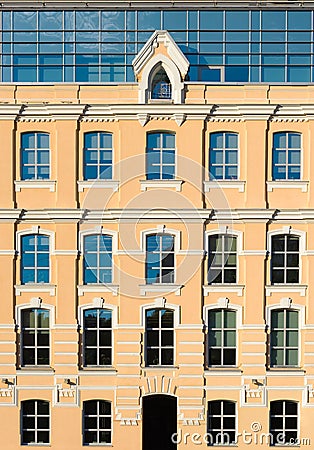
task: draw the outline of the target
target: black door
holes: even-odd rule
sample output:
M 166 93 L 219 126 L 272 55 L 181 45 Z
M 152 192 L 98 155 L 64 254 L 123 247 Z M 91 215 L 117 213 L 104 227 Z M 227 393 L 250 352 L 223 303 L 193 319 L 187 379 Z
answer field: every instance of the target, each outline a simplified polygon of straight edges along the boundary
M 177 399 L 173 396 L 158 394 L 143 397 L 143 412 L 142 416 L 143 420 L 143 445 L 142 450 L 177 450 L 177 445 L 173 443 L 171 438 L 174 433 L 177 433 Z M 174 440 L 177 438 L 174 435 Z

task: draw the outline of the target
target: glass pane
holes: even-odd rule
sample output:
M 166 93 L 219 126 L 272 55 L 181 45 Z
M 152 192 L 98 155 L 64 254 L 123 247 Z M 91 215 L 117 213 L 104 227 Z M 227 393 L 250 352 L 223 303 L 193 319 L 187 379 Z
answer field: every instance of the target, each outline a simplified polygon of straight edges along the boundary
M 298 350 L 296 349 L 290 349 L 286 351 L 286 365 L 290 365 L 297 366 L 298 364 Z
M 222 326 L 222 310 L 215 310 L 213 311 L 209 311 L 209 315 L 208 320 L 210 329 L 211 328 L 221 328 Z
M 225 331 L 224 334 L 224 344 L 227 346 L 236 346 L 236 332 L 234 331 Z
M 232 311 L 226 311 L 225 309 L 224 314 L 224 326 L 228 328 L 236 328 L 236 312 Z
M 284 326 L 284 310 L 278 310 L 276 311 L 272 311 L 271 316 L 271 325 L 272 329 L 277 328 L 283 328 Z
M 287 311 L 286 314 L 287 327 L 290 328 L 298 328 L 298 312 L 296 311 Z
M 292 347 L 297 347 L 298 345 L 298 331 L 287 331 L 287 343 L 286 341 L 287 346 Z

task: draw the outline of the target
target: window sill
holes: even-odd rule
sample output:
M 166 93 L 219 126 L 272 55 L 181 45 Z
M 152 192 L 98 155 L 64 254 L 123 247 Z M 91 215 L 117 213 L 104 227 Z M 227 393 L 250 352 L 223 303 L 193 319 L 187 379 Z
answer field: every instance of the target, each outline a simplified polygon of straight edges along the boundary
M 174 188 L 179 193 L 182 189 L 183 180 L 140 180 L 141 187 L 141 191 L 145 191 L 149 189 L 149 188 L 160 189 L 165 189 Z
M 204 375 L 207 376 L 225 376 L 223 375 L 231 376 L 236 375 L 234 376 L 240 375 L 244 372 L 240 369 L 236 367 L 233 368 L 229 367 L 224 367 L 226 368 L 220 367 L 209 367 L 204 370 Z
M 78 187 L 78 191 L 83 193 L 84 189 L 92 189 L 96 188 L 101 189 L 112 189 L 116 193 L 119 189 L 119 181 L 113 180 L 103 180 L 97 179 L 95 180 L 77 181 Z
M 286 373 L 288 375 L 295 375 L 299 376 L 305 374 L 306 372 L 305 370 L 299 367 L 270 367 L 268 368 L 267 369 L 267 375 L 270 376 L 274 375 L 275 376 L 281 376 Z
M 174 292 L 176 296 L 180 296 L 181 294 L 181 289 L 185 286 L 183 285 L 175 284 L 169 283 L 171 284 L 161 283 L 157 283 L 155 284 L 151 284 L 139 285 L 140 289 L 140 295 L 145 297 L 147 293 L 172 293 Z
M 265 290 L 266 288 L 266 296 L 268 297 L 272 295 L 274 293 L 297 293 L 301 296 L 303 297 L 306 295 L 307 285 L 295 284 L 280 284 L 276 285 L 266 285 Z
M 100 373 L 104 375 L 116 374 L 119 371 L 113 366 L 91 366 L 87 366 L 85 367 L 80 367 L 80 369 L 79 369 L 81 373 L 84 373 L 84 375 L 89 375 L 89 374 L 93 375 L 96 373 Z
M 41 283 L 43 284 L 37 283 L 28 283 L 30 284 L 17 285 L 13 286 L 15 287 L 15 294 L 19 296 L 20 294 L 25 292 L 34 293 L 48 292 L 51 296 L 55 296 L 56 289 L 56 285 Z
M 169 370 L 179 370 L 179 366 L 173 365 L 160 365 L 158 366 L 142 366 L 141 369 L 148 371 L 152 371 Z
M 101 293 L 105 292 L 114 294 L 112 295 L 117 297 L 119 289 L 119 285 L 111 284 L 112 283 L 104 284 L 98 283 L 100 284 L 95 284 L 79 285 L 77 286 L 78 290 L 78 295 L 83 297 L 85 293 Z
M 227 189 L 229 188 L 238 189 L 239 192 L 244 192 L 245 190 L 245 181 L 237 180 L 218 180 L 212 181 L 214 180 L 210 181 L 204 181 L 204 192 L 210 192 L 211 189 Z
M 232 293 L 236 293 L 239 297 L 243 296 L 244 286 L 245 285 L 229 284 L 217 284 L 213 285 L 203 285 L 203 295 L 207 297 L 210 293 L 217 292 Z
M 23 372 L 24 376 L 25 375 L 29 373 L 33 374 L 35 372 L 42 372 L 49 373 L 53 373 L 56 371 L 50 366 L 42 366 L 39 365 L 35 366 L 21 366 L 17 368 L 17 370 Z
M 293 189 L 301 189 L 302 192 L 307 192 L 308 190 L 309 181 L 295 180 L 280 180 L 276 181 L 268 181 L 266 182 L 267 186 L 267 191 L 270 192 L 277 188 L 282 189 L 282 188 Z
M 15 192 L 20 192 L 22 188 L 23 189 L 27 188 L 44 189 L 49 189 L 51 193 L 52 192 L 55 192 L 56 188 L 56 181 L 50 180 L 20 180 L 18 181 L 14 181 L 15 188 Z

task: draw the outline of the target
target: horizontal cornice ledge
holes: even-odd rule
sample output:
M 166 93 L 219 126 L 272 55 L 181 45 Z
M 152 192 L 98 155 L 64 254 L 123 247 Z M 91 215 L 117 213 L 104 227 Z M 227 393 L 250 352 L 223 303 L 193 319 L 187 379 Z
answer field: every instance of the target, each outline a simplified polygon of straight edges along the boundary
M 8 104 L 0 104 L 0 120 L 16 120 L 17 116 L 22 113 L 23 107 L 22 105 Z
M 215 105 L 210 117 L 209 120 L 221 119 L 230 120 L 234 119 L 245 120 L 269 120 L 271 116 L 275 113 L 278 107 L 277 105 L 254 104 L 252 105 Z
M 76 120 L 84 113 L 86 109 L 86 105 L 74 104 L 42 104 L 40 105 L 25 105 L 22 110 L 18 117 L 18 121 L 53 121 L 57 119 L 60 120 Z
M 255 221 L 259 222 L 266 221 L 266 222 L 272 219 L 277 211 L 275 209 L 269 210 L 271 209 L 239 209 L 233 210 L 214 210 L 211 218 L 212 220 L 223 221 L 237 220 L 248 221 Z

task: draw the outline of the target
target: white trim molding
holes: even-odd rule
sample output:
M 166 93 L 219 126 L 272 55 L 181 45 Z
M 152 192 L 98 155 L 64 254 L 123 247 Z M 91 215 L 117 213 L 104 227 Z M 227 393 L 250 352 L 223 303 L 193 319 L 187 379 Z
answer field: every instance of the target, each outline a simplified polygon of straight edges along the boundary
M 15 192 L 20 192 L 22 188 L 23 189 L 27 188 L 40 189 L 49 189 L 50 192 L 55 192 L 56 190 L 56 184 L 57 182 L 53 180 L 15 180 L 14 182 L 15 188 Z
M 282 226 L 282 228 L 280 229 L 269 231 L 267 234 L 267 250 L 271 255 L 271 241 L 273 236 L 278 235 L 283 235 L 281 234 L 288 235 L 286 234 L 294 235 L 299 237 L 299 252 L 300 256 L 305 254 L 306 252 L 306 232 L 302 230 L 298 230 L 291 227 L 293 226 Z
M 163 297 L 157 297 L 153 303 L 145 304 L 140 306 L 140 326 L 141 328 L 145 328 L 145 314 L 146 310 L 158 308 L 157 309 L 163 308 L 164 309 L 169 309 L 174 311 L 174 329 L 176 329 L 180 324 L 181 306 L 179 305 L 167 303 L 167 299 Z
M 119 189 L 119 183 L 121 182 L 114 180 L 79 180 L 78 182 L 77 180 L 78 188 L 78 192 L 82 192 L 87 189 L 91 190 L 92 189 L 112 189 L 113 192 L 117 192 Z
M 149 188 L 162 189 L 174 188 L 179 193 L 182 189 L 183 180 L 140 180 L 141 190 L 141 191 L 145 191 L 149 189 Z
M 41 297 L 36 297 L 31 299 L 30 298 L 30 302 L 15 306 L 15 310 L 16 324 L 20 329 L 21 327 L 21 316 L 22 310 L 36 308 L 49 310 L 50 329 L 53 329 L 55 325 L 55 308 L 52 304 L 42 303 Z
M 109 283 L 105 284 L 101 283 L 97 284 L 77 285 L 78 291 L 78 296 L 84 296 L 85 293 L 96 293 L 100 294 L 105 293 L 112 293 L 113 296 L 117 296 L 119 291 L 119 285 Z
M 307 288 L 308 286 L 307 285 L 295 284 L 278 284 L 274 285 L 267 285 L 265 286 L 266 296 L 268 297 L 272 295 L 274 293 L 283 293 L 285 294 L 296 293 L 303 297 L 306 295 Z
M 156 30 L 132 62 L 135 74 L 139 79 L 139 93 L 138 102 L 143 105 L 150 100 L 151 88 L 151 84 L 156 71 L 161 67 L 165 70 L 172 86 L 172 103 L 179 104 L 183 102 L 184 89 L 184 85 L 183 81 L 188 71 L 189 66 L 189 62 L 178 46 L 167 31 L 161 30 Z M 168 56 L 161 53 L 155 54 L 155 49 L 161 45 L 163 45 L 167 52 Z
M 234 189 L 238 189 L 238 191 L 242 193 L 245 192 L 245 187 L 246 183 L 245 181 L 237 180 L 214 180 L 216 181 L 210 180 L 212 181 L 205 181 L 203 182 L 204 186 L 204 192 L 206 193 L 213 189 L 227 189 L 229 188 Z
M 238 329 L 242 328 L 243 324 L 242 316 L 243 312 L 243 307 L 229 302 L 229 299 L 226 297 L 221 297 L 223 298 L 219 298 L 217 303 L 203 306 L 203 317 L 204 323 L 208 328 L 208 312 L 209 310 L 218 309 L 225 309 L 232 310 L 236 311 L 237 323 L 237 329 Z
M 112 253 L 113 255 L 117 253 L 118 247 L 118 233 L 117 231 L 105 229 L 102 225 L 97 225 L 93 228 L 79 231 L 79 250 L 83 255 L 84 253 L 84 238 L 89 235 L 108 235 L 112 237 Z
M 207 296 L 211 293 L 236 293 L 239 297 L 243 296 L 243 292 L 245 287 L 244 285 L 234 284 L 213 284 L 209 285 L 203 285 L 203 296 Z
M 308 191 L 309 181 L 297 180 L 289 180 L 285 181 L 266 181 L 267 187 L 267 192 L 273 192 L 274 189 L 301 189 L 302 192 L 306 192 Z
M 139 285 L 140 289 L 140 295 L 145 297 L 147 293 L 162 293 L 164 294 L 175 293 L 176 297 L 181 295 L 181 290 L 184 286 L 184 285 L 169 283 L 170 284 L 162 283 L 158 283 L 154 284 L 147 284 Z
M 38 234 L 43 235 L 47 235 L 49 238 L 49 252 L 50 256 L 54 255 L 55 249 L 55 232 L 50 230 L 44 229 L 37 225 L 35 225 L 30 228 L 21 230 L 16 232 L 16 251 L 19 255 L 21 252 L 21 237 L 25 235 Z
M 56 294 L 56 285 L 51 284 L 47 283 L 27 283 L 29 284 L 20 285 L 16 285 L 14 286 L 16 295 L 19 296 L 23 293 L 49 293 L 50 296 L 55 296 Z
M 150 229 L 142 230 L 140 234 L 140 247 L 143 253 L 146 253 L 146 236 L 154 234 L 169 234 L 174 236 L 175 237 L 174 242 L 174 248 L 175 256 L 181 249 L 181 232 L 182 231 L 169 228 L 167 228 L 167 225 L 161 225 L 158 225 L 154 228 Z
M 105 298 L 100 297 L 96 297 L 93 299 L 93 303 L 90 303 L 78 306 L 78 316 L 79 324 L 82 328 L 83 326 L 84 318 L 83 320 L 85 310 L 94 309 L 107 309 L 112 311 L 112 328 L 117 328 L 118 324 L 118 306 L 107 303 Z

